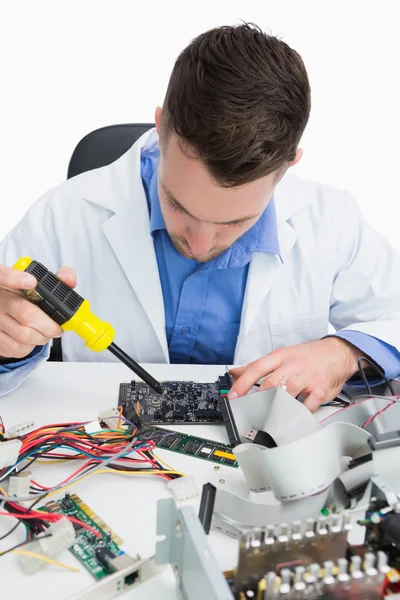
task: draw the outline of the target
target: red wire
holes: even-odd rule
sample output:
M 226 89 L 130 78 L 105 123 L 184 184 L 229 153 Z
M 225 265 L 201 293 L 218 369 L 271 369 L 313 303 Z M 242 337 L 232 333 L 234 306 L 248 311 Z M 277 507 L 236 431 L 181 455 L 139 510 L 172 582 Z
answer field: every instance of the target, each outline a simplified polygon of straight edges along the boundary
M 363 428 L 369 425 L 376 417 L 380 415 L 384 412 L 389 408 L 395 404 L 395 401 L 392 401 L 392 402 L 383 408 L 375 414 L 370 417 L 361 427 L 362 428 Z
M 80 473 L 83 470 L 89 466 L 94 463 L 98 464 L 98 461 L 89 460 L 76 471 L 60 483 L 57 485 L 59 486 L 63 485 L 67 483 L 74 477 Z M 40 488 L 44 490 L 48 490 L 53 488 L 54 486 L 47 487 L 42 485 L 38 483 L 34 480 L 32 479 L 31 481 L 33 485 Z
M 37 519 L 50 522 L 56 522 L 65 517 L 70 521 L 78 524 L 95 534 L 97 538 L 102 538 L 101 534 L 96 530 L 90 526 L 76 518 L 65 515 L 58 513 L 46 513 L 34 512 L 27 514 L 17 515 L 12 513 L 4 512 L 0 512 L 0 516 L 6 516 L 13 517 L 19 519 Z

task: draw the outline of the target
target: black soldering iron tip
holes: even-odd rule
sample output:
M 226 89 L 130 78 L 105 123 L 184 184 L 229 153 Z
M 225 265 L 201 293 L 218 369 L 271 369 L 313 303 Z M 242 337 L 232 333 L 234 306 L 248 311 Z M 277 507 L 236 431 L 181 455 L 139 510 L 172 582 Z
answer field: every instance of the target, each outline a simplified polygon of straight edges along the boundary
M 161 394 L 164 392 L 162 385 L 149 373 L 114 343 L 112 343 L 108 346 L 108 350 L 142 379 L 146 383 L 153 389 L 158 393 Z

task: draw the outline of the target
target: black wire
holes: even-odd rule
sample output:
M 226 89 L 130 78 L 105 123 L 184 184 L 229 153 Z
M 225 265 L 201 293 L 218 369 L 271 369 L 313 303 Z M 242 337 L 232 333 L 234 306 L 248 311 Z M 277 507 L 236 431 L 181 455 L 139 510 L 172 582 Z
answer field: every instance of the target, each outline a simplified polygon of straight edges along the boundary
M 357 361 L 358 365 L 359 371 L 363 380 L 364 384 L 370 395 L 372 395 L 372 391 L 367 378 L 365 374 L 365 371 L 361 361 L 365 360 L 365 357 L 361 356 L 363 357 L 359 357 Z
M 30 540 L 26 540 L 2 552 L 0 552 L 0 557 L 13 551 L 19 548 L 27 545 L 35 541 L 37 541 L 38 537 L 35 537 Z M 52 537 L 53 534 L 49 533 L 39 537 L 41 538 L 38 539 L 43 539 L 48 537 Z
M 43 523 L 38 519 L 28 519 L 18 518 L 17 523 L 5 534 L 0 538 L 0 540 L 4 539 L 7 537 L 17 529 L 18 525 L 23 524 L 28 528 L 31 532 L 36 533 L 43 531 Z M 29 512 L 30 508 L 26 509 L 23 506 L 16 503 L 11 503 L 16 505 L 14 506 L 10 504 L 11 499 L 10 502 L 5 502 L 4 507 L 11 516 L 19 515 L 17 517 L 21 517 Z
M 342 389 L 341 392 L 341 394 L 345 395 L 347 397 L 351 404 L 352 398 L 352 397 L 346 390 Z
M 22 520 L 18 520 L 18 522 L 5 534 L 0 537 L 0 540 L 2 540 L 6 538 L 10 535 L 16 530 L 19 525 L 21 525 L 25 524 Z
M 393 387 L 391 383 L 384 373 L 373 361 L 366 357 L 363 356 L 358 358 L 358 366 L 362 377 L 366 387 L 368 391 L 372 397 L 373 394 L 366 377 L 364 368 L 362 364 L 362 360 L 363 361 L 367 362 L 372 369 L 386 382 L 389 388 L 392 395 L 395 396 L 396 394 Z

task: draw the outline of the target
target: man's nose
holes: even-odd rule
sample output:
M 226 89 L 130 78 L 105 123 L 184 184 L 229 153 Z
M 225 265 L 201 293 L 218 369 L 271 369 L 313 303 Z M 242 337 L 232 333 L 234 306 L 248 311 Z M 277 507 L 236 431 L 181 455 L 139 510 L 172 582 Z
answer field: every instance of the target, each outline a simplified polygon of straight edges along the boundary
M 196 256 L 201 256 L 206 254 L 215 246 L 216 240 L 216 234 L 209 226 L 205 227 L 201 225 L 196 225 L 196 226 L 188 228 L 186 232 L 186 240 L 189 246 L 192 253 Z

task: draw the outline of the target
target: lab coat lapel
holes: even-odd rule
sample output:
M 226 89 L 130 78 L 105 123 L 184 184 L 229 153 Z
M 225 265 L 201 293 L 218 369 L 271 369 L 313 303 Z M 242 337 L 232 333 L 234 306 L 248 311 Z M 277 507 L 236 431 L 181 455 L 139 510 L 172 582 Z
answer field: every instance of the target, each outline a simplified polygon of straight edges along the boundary
M 168 362 L 168 350 L 165 332 L 165 321 L 162 292 L 152 237 L 149 233 L 149 218 L 146 201 L 144 195 L 144 191 L 137 186 L 134 193 L 143 196 L 130 204 L 127 209 L 115 214 L 103 224 L 103 230 L 116 256 L 148 318 L 150 325 L 154 328 L 166 358 Z
M 147 144 L 152 144 L 158 137 L 153 128 L 143 135 L 123 156 L 109 166 L 99 170 L 92 179 L 92 185 L 84 196 L 89 201 L 105 208 L 112 213 L 102 226 L 104 233 L 147 316 L 150 325 L 155 331 L 166 359 L 169 363 L 169 356 L 165 331 L 165 321 L 162 291 L 155 252 L 150 230 L 148 207 L 141 178 L 140 160 L 142 147 Z
M 256 252 L 253 256 L 250 264 L 248 277 L 242 312 L 241 325 L 239 340 L 248 334 L 249 330 L 260 310 L 262 304 L 269 293 L 280 271 L 283 267 L 285 260 L 291 251 L 297 238 L 297 235 L 293 228 L 285 221 L 278 221 L 277 226 L 281 257 L 275 254 Z

